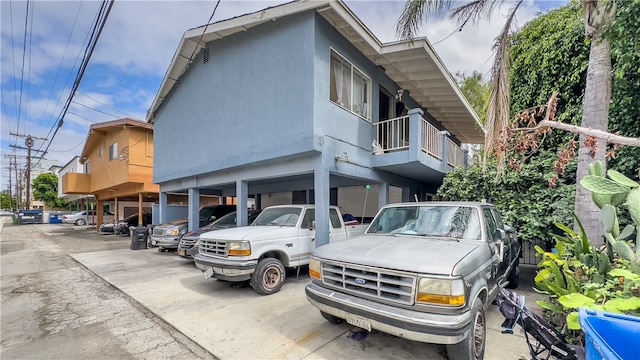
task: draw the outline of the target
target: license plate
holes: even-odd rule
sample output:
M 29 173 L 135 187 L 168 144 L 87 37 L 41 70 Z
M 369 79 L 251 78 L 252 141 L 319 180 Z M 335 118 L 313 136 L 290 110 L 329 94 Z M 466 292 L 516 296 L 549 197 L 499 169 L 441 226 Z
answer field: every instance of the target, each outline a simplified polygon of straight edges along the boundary
M 371 324 L 370 320 L 364 317 L 347 313 L 346 321 L 350 324 L 366 330 L 370 332 L 371 332 Z
M 156 241 L 154 240 L 150 243 L 154 246 L 156 245 Z
M 212 267 L 209 267 L 203 274 L 206 280 L 210 279 L 213 276 L 214 272 L 214 271 Z
M 185 250 L 181 249 L 178 250 L 178 255 L 184 256 L 185 254 Z

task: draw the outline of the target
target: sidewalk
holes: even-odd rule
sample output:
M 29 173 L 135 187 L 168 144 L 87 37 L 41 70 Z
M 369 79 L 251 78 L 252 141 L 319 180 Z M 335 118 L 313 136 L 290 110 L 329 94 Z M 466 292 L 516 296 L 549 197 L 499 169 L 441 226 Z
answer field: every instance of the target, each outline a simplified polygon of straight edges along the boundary
M 171 253 L 160 253 L 155 249 L 135 250 L 124 249 L 71 255 L 74 259 L 102 278 L 122 291 L 217 357 L 227 359 L 388 359 L 408 358 L 445 359 L 445 346 L 414 342 L 375 331 L 359 341 L 350 338 L 351 330 L 358 330 L 347 324 L 334 325 L 324 320 L 317 309 L 307 302 L 304 291 L 309 276 L 305 273 L 289 273 L 281 292 L 268 296 L 261 296 L 248 287 L 241 287 L 219 280 L 206 280 L 194 264 Z M 496 360 L 511 360 L 529 356 L 525 340 L 519 327 L 513 335 L 501 334 L 500 325 L 504 319 L 494 305 L 487 313 L 487 340 L 485 359 Z M 535 298 L 541 297 L 531 290 L 535 268 L 522 267 L 519 292 L 526 296 L 528 306 L 535 307 Z

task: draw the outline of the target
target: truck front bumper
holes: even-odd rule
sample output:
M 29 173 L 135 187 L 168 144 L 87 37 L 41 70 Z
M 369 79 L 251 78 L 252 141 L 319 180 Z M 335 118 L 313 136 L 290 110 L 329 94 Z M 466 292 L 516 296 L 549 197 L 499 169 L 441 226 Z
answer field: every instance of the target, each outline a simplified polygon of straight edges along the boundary
M 371 328 L 385 333 L 415 341 L 442 344 L 455 344 L 460 342 L 469 335 L 471 320 L 471 313 L 467 310 L 462 310 L 459 314 L 449 315 L 426 313 L 392 306 L 363 299 L 322 287 L 314 283 L 308 283 L 305 288 L 307 300 L 321 311 L 342 319 L 347 319 L 348 314 L 364 317 L 370 321 Z
M 176 249 L 178 248 L 179 240 L 179 235 L 173 236 L 167 236 L 151 235 L 151 245 L 153 246 L 157 246 L 166 249 Z
M 258 260 L 252 260 L 242 261 L 225 259 L 202 255 L 198 253 L 193 256 L 196 267 L 205 272 L 213 268 L 213 277 L 221 280 L 230 281 L 242 281 L 249 280 L 254 272 L 258 262 Z

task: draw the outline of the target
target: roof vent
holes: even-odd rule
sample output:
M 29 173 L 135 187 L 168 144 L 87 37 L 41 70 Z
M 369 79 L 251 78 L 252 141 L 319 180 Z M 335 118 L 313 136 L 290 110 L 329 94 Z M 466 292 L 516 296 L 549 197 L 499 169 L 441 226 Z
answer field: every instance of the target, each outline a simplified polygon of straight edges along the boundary
M 203 63 L 207 63 L 209 60 L 209 49 L 207 46 L 203 51 Z

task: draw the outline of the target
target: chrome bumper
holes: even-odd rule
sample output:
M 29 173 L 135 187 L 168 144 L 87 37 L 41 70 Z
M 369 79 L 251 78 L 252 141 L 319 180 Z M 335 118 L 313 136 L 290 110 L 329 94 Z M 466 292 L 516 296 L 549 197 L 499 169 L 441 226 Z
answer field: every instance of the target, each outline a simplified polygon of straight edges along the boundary
M 471 316 L 468 310 L 461 310 L 461 314 L 451 315 L 445 315 L 420 312 L 378 303 L 328 289 L 313 283 L 308 283 L 305 288 L 307 300 L 321 311 L 345 320 L 349 314 L 365 317 L 370 320 L 371 328 L 385 333 L 415 341 L 440 344 L 455 344 L 460 342 L 469 335 Z
M 219 279 L 229 281 L 242 281 L 249 280 L 251 276 L 255 271 L 258 261 L 259 260 L 252 260 L 244 261 L 221 259 L 203 255 L 198 253 L 193 256 L 196 267 L 197 267 L 204 272 L 211 268 L 213 269 L 213 277 Z

